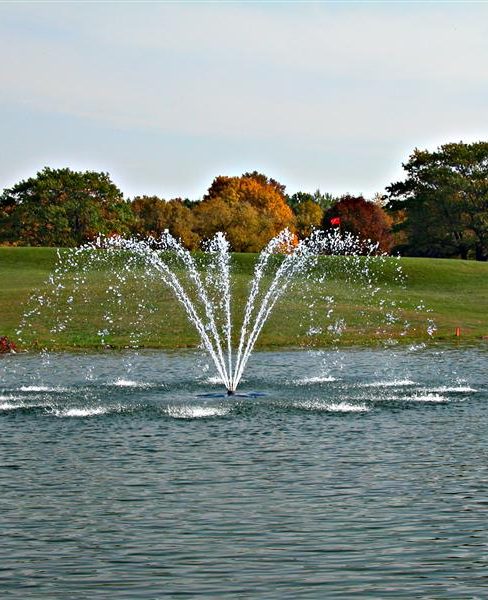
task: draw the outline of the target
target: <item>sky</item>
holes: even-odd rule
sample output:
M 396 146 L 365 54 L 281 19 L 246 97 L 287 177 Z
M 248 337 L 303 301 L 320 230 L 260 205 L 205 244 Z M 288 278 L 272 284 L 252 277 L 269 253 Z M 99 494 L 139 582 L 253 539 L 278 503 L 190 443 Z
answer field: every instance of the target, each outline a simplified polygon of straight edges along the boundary
M 7 187 L 47 166 L 108 172 L 127 197 L 146 194 L 169 199 L 175 197 L 201 198 L 216 175 L 237 175 L 255 169 L 286 184 L 288 193 L 317 190 L 338 195 L 348 193 L 371 196 L 403 177 L 401 165 L 416 147 L 433 149 L 444 142 L 488 140 L 488 2 L 69 2 L 0 2 L 0 189 Z

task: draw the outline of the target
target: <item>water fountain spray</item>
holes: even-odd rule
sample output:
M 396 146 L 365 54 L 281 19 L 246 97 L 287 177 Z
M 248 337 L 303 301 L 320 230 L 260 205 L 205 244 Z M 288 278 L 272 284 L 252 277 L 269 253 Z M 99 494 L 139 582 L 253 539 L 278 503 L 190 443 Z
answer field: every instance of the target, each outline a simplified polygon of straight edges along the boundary
M 228 395 L 234 394 L 263 327 L 279 299 L 284 295 L 297 274 L 304 273 L 314 257 L 323 254 L 346 254 L 358 249 L 358 240 L 353 236 L 344 236 L 337 232 L 316 232 L 306 239 L 300 241 L 286 228 L 268 243 L 259 256 L 255 265 L 243 316 L 235 353 L 232 342 L 232 316 L 231 255 L 228 241 L 223 233 L 219 233 L 207 243 L 206 254 L 208 259 L 204 273 L 200 270 L 194 256 L 175 238 L 166 231 L 159 239 L 152 238 L 144 240 L 129 239 L 117 236 L 98 239 L 95 247 L 103 249 L 124 251 L 142 260 L 146 268 L 158 273 L 162 283 L 170 288 L 183 307 L 190 322 L 198 333 L 203 347 L 211 358 L 227 390 Z M 372 244 L 370 253 L 377 248 Z M 272 277 L 267 277 L 272 270 Z
M 371 260 L 385 258 L 378 255 L 377 244 L 361 241 L 355 236 L 335 230 L 314 232 L 308 238 L 298 241 L 293 233 L 286 229 L 268 242 L 258 256 L 249 285 L 247 298 L 238 328 L 234 332 L 233 289 L 230 247 L 224 233 L 217 233 L 206 245 L 204 254 L 197 256 L 189 251 L 166 230 L 159 238 L 134 239 L 119 236 L 99 237 L 95 242 L 67 251 L 49 279 L 55 297 L 66 295 L 66 274 L 70 271 L 73 285 L 79 291 L 84 289 L 87 278 L 91 272 L 105 269 L 108 279 L 106 287 L 107 298 L 104 319 L 105 326 L 99 332 L 102 343 L 114 323 L 116 310 L 125 310 L 122 287 L 129 279 L 140 273 L 143 287 L 149 280 L 168 288 L 182 306 L 189 321 L 198 334 L 201 345 L 211 359 L 229 396 L 235 393 L 260 334 L 276 305 L 298 278 L 325 285 L 326 274 L 314 270 L 320 255 L 339 255 L 346 258 L 341 264 L 342 275 L 349 270 L 354 278 L 359 271 L 368 293 L 374 296 L 381 287 L 375 287 Z M 66 310 L 64 316 L 58 319 L 51 331 L 56 334 L 66 329 L 73 305 L 74 292 L 66 296 Z M 27 319 L 49 303 L 44 297 L 40 297 L 37 307 L 25 314 Z M 140 299 L 137 304 L 138 312 L 142 314 L 143 303 Z M 142 319 L 138 313 L 135 320 L 140 323 Z

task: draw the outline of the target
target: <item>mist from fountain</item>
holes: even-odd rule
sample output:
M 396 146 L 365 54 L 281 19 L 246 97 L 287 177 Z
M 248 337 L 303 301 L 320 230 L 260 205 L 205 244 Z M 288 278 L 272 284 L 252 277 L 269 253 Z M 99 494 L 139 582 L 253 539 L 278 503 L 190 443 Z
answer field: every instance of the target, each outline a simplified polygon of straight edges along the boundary
M 288 230 L 284 230 L 269 242 L 259 255 L 255 263 L 241 320 L 235 334 L 233 324 L 233 289 L 230 245 L 224 234 L 218 232 L 206 245 L 204 254 L 199 256 L 190 252 L 174 237 L 166 231 L 158 238 L 135 239 L 118 236 L 100 237 L 94 242 L 71 250 L 61 257 L 50 279 L 52 299 L 38 295 L 33 309 L 26 312 L 24 325 L 46 305 L 59 305 L 64 293 L 66 311 L 59 313 L 51 331 L 55 334 L 66 329 L 71 316 L 75 293 L 84 287 L 88 272 L 102 263 L 110 265 L 106 290 L 110 298 L 107 305 L 124 310 L 124 297 L 121 290 L 127 279 L 140 272 L 143 285 L 150 279 L 169 288 L 183 308 L 189 321 L 198 333 L 201 345 L 213 362 L 220 378 L 230 395 L 235 393 L 260 334 L 277 303 L 300 275 L 302 283 L 311 280 L 326 284 L 326 273 L 317 274 L 316 261 L 321 255 L 333 255 L 347 257 L 341 268 L 349 273 L 351 278 L 360 274 L 368 294 L 373 297 L 383 290 L 375 281 L 373 273 L 385 256 L 378 253 L 376 244 L 361 240 L 350 234 L 341 234 L 338 230 L 313 232 L 310 237 L 297 241 L 296 236 Z M 66 294 L 66 276 L 68 271 L 72 273 L 73 294 Z M 113 310 L 107 310 L 104 319 L 108 329 L 114 322 Z M 385 320 L 395 321 L 396 317 L 385 309 L 386 305 L 384 297 L 379 303 L 385 310 Z M 143 302 L 139 300 L 136 321 L 142 319 Z M 398 265 L 395 269 L 397 280 L 402 278 L 401 269 Z M 136 342 L 139 334 L 137 325 L 131 342 Z M 107 328 L 98 333 L 102 340 L 108 332 Z M 340 331 L 343 326 L 341 321 L 335 326 Z

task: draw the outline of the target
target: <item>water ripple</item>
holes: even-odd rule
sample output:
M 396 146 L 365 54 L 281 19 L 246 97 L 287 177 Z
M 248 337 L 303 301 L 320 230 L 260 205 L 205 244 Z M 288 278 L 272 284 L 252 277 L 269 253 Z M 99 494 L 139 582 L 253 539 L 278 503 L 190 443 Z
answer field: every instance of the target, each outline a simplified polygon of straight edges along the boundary
M 163 352 L 140 356 L 141 369 L 126 373 L 117 355 L 91 356 L 94 378 L 90 383 L 77 373 L 80 355 L 59 355 L 41 380 L 35 357 L 11 356 L 0 385 L 0 484 L 2 503 L 2 542 L 0 546 L 0 597 L 18 600 L 81 598 L 99 599 L 214 598 L 283 600 L 337 598 L 485 598 L 487 575 L 488 388 L 486 382 L 486 352 L 462 351 L 434 355 L 397 350 L 396 354 L 351 350 L 344 358 L 347 363 L 333 370 L 336 353 L 317 355 L 295 352 L 268 352 L 254 356 L 241 391 L 257 390 L 261 395 L 224 398 L 198 396 L 216 389 L 204 381 L 190 354 L 172 355 L 162 369 Z M 112 385 L 116 380 L 161 382 L 147 387 Z M 324 371 L 336 377 L 336 381 L 315 381 Z M 374 381 L 396 385 L 363 386 Z M 30 377 L 22 377 L 22 368 L 28 369 Z

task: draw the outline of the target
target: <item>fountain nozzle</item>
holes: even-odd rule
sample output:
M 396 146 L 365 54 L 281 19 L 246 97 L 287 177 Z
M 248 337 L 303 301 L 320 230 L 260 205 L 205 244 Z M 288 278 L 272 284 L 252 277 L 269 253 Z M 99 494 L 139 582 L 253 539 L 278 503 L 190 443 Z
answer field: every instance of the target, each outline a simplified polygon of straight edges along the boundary
M 227 389 L 227 396 L 230 396 L 235 395 L 235 390 L 229 389 Z

